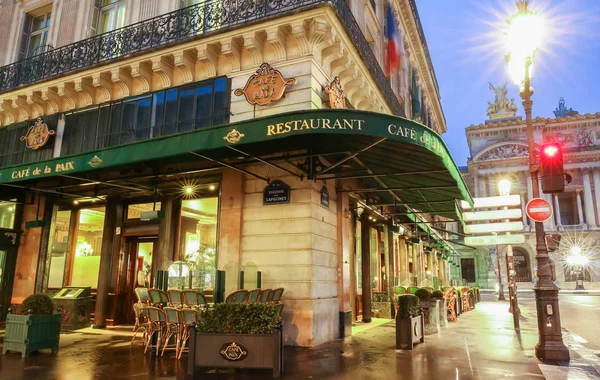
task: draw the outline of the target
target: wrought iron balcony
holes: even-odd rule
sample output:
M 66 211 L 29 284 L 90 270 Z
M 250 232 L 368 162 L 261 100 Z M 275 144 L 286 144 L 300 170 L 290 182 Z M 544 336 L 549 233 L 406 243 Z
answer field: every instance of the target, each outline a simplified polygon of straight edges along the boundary
M 335 10 L 355 46 L 387 100 L 394 113 L 398 115 L 405 115 L 403 110 L 374 54 L 370 48 L 351 11 L 345 0 L 207 0 L 203 2 L 119 29 L 49 51 L 21 61 L 0 68 L 0 93 L 38 82 L 127 57 L 140 54 L 150 50 L 195 39 L 207 34 L 232 29 L 241 25 L 256 23 L 302 10 L 330 4 Z

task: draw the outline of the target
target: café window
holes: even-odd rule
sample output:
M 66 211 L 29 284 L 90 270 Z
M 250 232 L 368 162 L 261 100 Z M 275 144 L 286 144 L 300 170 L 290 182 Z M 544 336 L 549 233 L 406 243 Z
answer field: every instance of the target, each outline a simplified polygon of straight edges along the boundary
M 219 204 L 218 197 L 205 197 L 207 198 L 189 199 L 182 200 L 179 246 L 180 257 L 189 264 L 193 272 L 193 280 L 192 287 L 199 290 L 214 288 L 215 280 L 217 253 L 217 225 Z
M 16 208 L 16 203 L 10 202 L 0 201 L 0 228 L 14 229 L 15 212 Z
M 159 137 L 225 124 L 229 122 L 230 112 L 230 99 L 229 82 L 226 76 L 147 95 L 120 100 L 89 109 L 66 114 L 61 154 L 63 156 L 137 142 Z
M 152 203 L 136 204 L 132 204 L 127 207 L 126 219 L 130 220 L 131 219 L 140 219 L 141 213 L 145 212 L 154 211 L 152 210 L 161 211 L 161 203 L 156 201 L 156 204 Z
M 105 207 L 96 207 L 77 210 L 57 210 L 54 217 L 53 229 L 49 248 L 51 258 L 48 279 L 48 288 L 59 288 L 63 286 L 89 286 L 97 289 L 105 211 Z

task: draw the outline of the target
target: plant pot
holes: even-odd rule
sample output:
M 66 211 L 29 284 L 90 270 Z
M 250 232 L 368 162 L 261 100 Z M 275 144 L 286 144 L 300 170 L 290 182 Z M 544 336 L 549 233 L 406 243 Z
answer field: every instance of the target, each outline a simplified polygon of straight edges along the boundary
M 409 350 L 413 349 L 414 344 L 423 343 L 424 341 L 424 316 L 422 312 L 421 315 L 415 317 L 403 318 L 396 317 L 396 349 L 402 349 L 405 347 Z
M 380 311 L 379 312 L 379 314 L 378 318 L 393 319 L 395 316 L 395 310 L 394 303 L 392 302 L 372 302 L 372 309 Z
M 197 334 L 194 329 L 190 336 L 188 363 L 188 374 L 196 378 L 195 372 L 201 367 L 216 368 L 269 368 L 273 370 L 273 377 L 280 377 L 283 371 L 283 343 L 281 329 L 272 334 L 227 334 L 207 333 Z
M 52 349 L 53 354 L 59 351 L 59 345 L 61 318 L 61 314 L 35 315 L 25 315 L 7 314 L 6 327 L 3 348 L 4 355 L 8 351 L 16 351 L 21 352 L 23 357 L 28 356 L 31 352 L 38 351 L 42 349 Z
M 424 312 L 424 318 L 425 322 L 424 326 L 424 330 L 426 334 L 434 334 L 440 332 L 439 307 L 439 300 L 431 300 L 426 302 L 421 302 L 422 307 Z

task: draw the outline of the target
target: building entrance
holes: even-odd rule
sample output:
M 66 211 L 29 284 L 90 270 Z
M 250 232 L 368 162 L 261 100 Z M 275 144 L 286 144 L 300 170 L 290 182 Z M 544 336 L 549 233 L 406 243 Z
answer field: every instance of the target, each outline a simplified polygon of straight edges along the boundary
M 122 282 L 124 285 L 124 293 L 122 299 L 123 321 L 129 324 L 134 323 L 134 316 L 132 308 L 133 303 L 136 302 L 135 288 L 140 287 L 151 288 L 153 283 L 152 272 L 152 261 L 154 253 L 157 252 L 158 244 L 158 236 L 141 236 L 139 237 L 130 237 L 126 238 L 123 261 L 125 268 L 122 268 Z

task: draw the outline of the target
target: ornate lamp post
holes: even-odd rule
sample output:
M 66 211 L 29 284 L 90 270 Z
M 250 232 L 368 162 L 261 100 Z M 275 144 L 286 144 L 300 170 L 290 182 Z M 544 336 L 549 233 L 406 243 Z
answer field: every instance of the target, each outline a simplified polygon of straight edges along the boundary
M 582 249 L 578 246 L 572 246 L 571 249 L 571 255 L 566 258 L 567 264 L 575 270 L 576 274 L 576 285 L 575 290 L 585 291 L 583 284 L 584 277 L 583 274 L 584 267 L 588 264 L 589 258 L 582 254 Z
M 533 89 L 531 85 L 531 72 L 535 54 L 542 40 L 544 28 L 543 21 L 540 15 L 527 9 L 528 0 L 520 0 L 516 4 L 519 11 L 508 20 L 508 29 L 506 33 L 508 53 L 506 57 L 507 64 L 514 83 L 520 86 L 520 94 L 525 113 L 529 148 L 530 168 L 533 194 L 533 198 L 540 198 L 540 193 L 538 178 L 538 167 L 536 163 L 536 155 L 534 147 L 534 133 L 531 114 Z M 554 283 L 550 264 L 543 223 L 535 222 L 536 240 L 536 258 L 538 266 L 538 278 L 534 286 L 538 324 L 539 341 L 535 348 L 536 357 L 543 360 L 554 360 L 565 361 L 570 359 L 569 352 L 562 339 L 558 294 L 559 289 Z

